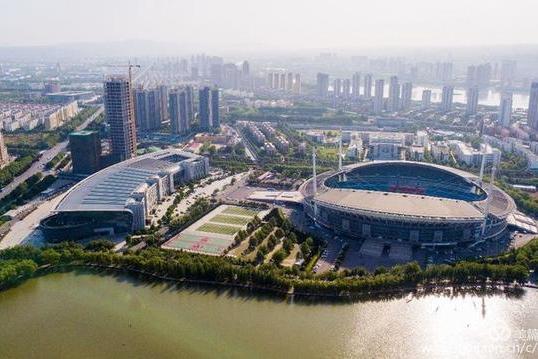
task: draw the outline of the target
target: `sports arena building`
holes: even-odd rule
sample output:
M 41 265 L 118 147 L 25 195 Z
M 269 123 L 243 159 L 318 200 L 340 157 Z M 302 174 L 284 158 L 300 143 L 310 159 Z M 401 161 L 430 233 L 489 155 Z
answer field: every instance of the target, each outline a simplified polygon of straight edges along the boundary
M 481 177 L 456 169 L 428 163 L 403 161 L 376 161 L 361 163 L 316 176 L 306 182 L 300 189 L 304 197 L 304 206 L 307 214 L 321 224 L 341 234 L 354 237 L 400 241 L 425 246 L 454 246 L 460 244 L 498 238 L 506 234 L 508 216 L 517 210 L 513 199 L 497 187 L 488 183 L 482 183 Z
M 48 241 L 74 240 L 101 234 L 111 235 L 130 232 L 143 229 L 153 208 L 163 197 L 173 193 L 178 185 L 204 177 L 209 173 L 208 158 L 174 149 L 167 149 L 136 157 L 119 163 L 104 169 L 88 177 L 71 188 L 50 216 L 41 221 L 40 226 Z

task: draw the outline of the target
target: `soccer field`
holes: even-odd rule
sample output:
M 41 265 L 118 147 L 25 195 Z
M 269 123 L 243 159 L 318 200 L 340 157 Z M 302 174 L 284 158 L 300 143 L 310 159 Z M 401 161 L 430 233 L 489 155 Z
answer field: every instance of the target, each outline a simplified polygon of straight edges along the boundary
M 249 223 L 251 219 L 252 218 L 241 217 L 222 214 L 218 214 L 210 219 L 210 222 L 213 222 L 234 225 L 238 225 L 243 226 Z
M 225 205 L 221 205 L 194 223 L 164 244 L 161 248 L 177 250 L 183 250 L 211 255 L 221 255 L 233 242 L 235 234 L 242 229 L 260 212 L 256 210 L 237 206 Z
M 213 233 L 229 235 L 233 235 L 239 231 L 242 227 L 239 227 L 219 224 L 211 223 L 206 223 L 196 229 L 198 231 Z

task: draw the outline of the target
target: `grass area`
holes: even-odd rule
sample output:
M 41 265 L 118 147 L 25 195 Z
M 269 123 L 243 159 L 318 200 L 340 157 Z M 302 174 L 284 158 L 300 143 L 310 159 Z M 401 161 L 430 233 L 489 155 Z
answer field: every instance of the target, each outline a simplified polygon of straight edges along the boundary
M 295 264 L 297 255 L 298 254 L 300 250 L 300 246 L 298 244 L 294 244 L 294 246 L 290 253 L 288 257 L 283 260 L 282 265 L 284 267 L 291 267 Z
M 222 214 L 219 214 L 210 219 L 210 222 L 214 222 L 227 224 L 236 225 L 240 225 L 242 226 L 247 224 L 251 219 L 251 218 L 242 217 L 226 215 Z
M 269 263 L 271 260 L 274 254 L 275 253 L 282 248 L 282 241 L 280 241 L 273 249 L 273 250 L 269 252 L 266 256 L 264 260 L 264 263 Z
M 198 231 L 221 234 L 228 235 L 233 235 L 238 232 L 241 228 L 242 227 L 237 227 L 226 225 L 217 224 L 211 223 L 206 223 L 196 229 Z
M 237 207 L 233 206 L 235 207 L 229 207 L 225 209 L 222 213 L 227 214 L 245 216 L 253 217 L 258 214 L 258 211 L 249 209 L 241 207 Z

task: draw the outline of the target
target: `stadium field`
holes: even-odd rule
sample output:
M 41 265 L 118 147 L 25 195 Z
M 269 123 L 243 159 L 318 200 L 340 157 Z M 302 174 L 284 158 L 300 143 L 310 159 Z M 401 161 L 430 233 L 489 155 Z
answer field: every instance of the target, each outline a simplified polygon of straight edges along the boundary
M 182 233 L 166 243 L 163 247 L 169 249 L 182 250 L 213 255 L 220 255 L 230 244 L 232 240 L 201 235 Z
M 202 225 L 196 229 L 197 231 L 213 233 L 228 235 L 233 235 L 239 231 L 242 227 L 238 227 L 234 226 L 211 223 L 209 223 L 209 222 Z
M 210 221 L 211 222 L 221 223 L 233 225 L 240 225 L 242 226 L 247 224 L 252 219 L 250 218 L 227 215 L 222 214 L 218 214 L 211 218 Z
M 227 214 L 244 216 L 253 217 L 257 214 L 258 214 L 258 211 L 246 208 L 231 206 L 227 207 L 222 213 Z

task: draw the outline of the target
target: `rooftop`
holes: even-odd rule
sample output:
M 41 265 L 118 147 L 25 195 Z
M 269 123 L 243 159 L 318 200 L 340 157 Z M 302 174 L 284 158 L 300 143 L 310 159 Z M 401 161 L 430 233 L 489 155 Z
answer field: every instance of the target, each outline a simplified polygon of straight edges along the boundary
M 54 210 L 58 212 L 67 211 L 116 211 L 123 210 L 134 193 L 160 174 L 179 170 L 180 162 L 187 160 L 197 159 L 201 156 L 173 149 L 155 152 L 124 161 L 104 169 L 85 179 L 72 188 Z

